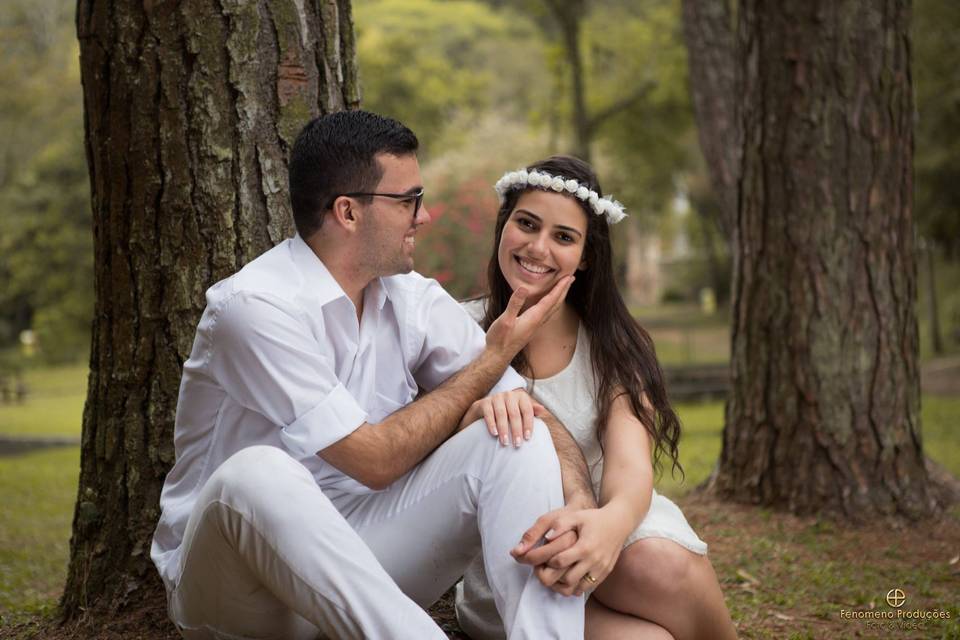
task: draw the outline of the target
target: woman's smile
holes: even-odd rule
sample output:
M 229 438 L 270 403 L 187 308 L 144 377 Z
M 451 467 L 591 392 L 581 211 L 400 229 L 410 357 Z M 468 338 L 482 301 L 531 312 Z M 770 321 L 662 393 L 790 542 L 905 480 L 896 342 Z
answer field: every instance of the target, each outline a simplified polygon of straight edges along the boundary
M 521 269 L 531 276 L 539 279 L 557 270 L 555 269 L 547 267 L 529 259 L 514 254 L 515 261 L 520 265 Z
M 503 229 L 498 250 L 498 260 L 501 272 L 512 289 L 523 286 L 528 290 L 529 300 L 535 301 L 549 290 L 555 281 L 582 268 L 582 259 L 587 223 L 586 216 L 577 201 L 570 196 L 557 193 L 534 190 L 521 195 Z

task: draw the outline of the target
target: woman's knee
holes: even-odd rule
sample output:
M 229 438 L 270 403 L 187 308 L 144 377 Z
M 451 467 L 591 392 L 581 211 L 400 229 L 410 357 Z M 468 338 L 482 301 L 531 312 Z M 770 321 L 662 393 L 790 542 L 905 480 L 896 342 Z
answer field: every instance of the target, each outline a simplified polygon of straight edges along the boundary
M 668 596 L 681 595 L 686 592 L 695 569 L 696 555 L 675 542 L 661 538 L 648 538 L 637 541 L 624 549 L 618 561 L 616 569 L 622 579 L 635 590 Z

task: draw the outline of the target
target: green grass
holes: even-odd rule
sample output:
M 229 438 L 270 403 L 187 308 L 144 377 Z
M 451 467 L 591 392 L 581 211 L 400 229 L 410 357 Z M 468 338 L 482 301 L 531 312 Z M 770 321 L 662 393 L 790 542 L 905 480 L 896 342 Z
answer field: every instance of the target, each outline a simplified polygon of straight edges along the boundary
M 84 394 L 87 386 L 88 368 L 86 363 L 27 369 L 24 374 L 24 378 L 32 394 L 39 397 L 48 397 L 52 395 L 65 395 Z
M 79 447 L 70 447 L 65 449 L 49 450 L 25 455 L 0 458 L 0 497 L 3 503 L 3 516 L 0 520 L 0 614 L 6 622 L 13 621 L 18 617 L 51 610 L 56 604 L 65 579 L 71 523 L 79 473 Z
M 682 424 L 682 433 L 679 448 L 680 462 L 684 470 L 684 477 L 672 475 L 667 464 L 664 464 L 663 472 L 657 484 L 658 491 L 671 498 L 678 498 L 697 486 L 709 476 L 720 453 L 724 411 L 724 405 L 721 401 L 701 404 L 680 403 L 675 407 Z
M 923 395 L 921 401 L 922 438 L 924 450 L 928 456 L 943 466 L 956 476 L 960 478 L 960 397 L 950 397 Z
M 0 614 L 8 621 L 34 613 L 52 610 L 55 605 L 65 576 L 71 520 L 78 479 L 79 453 L 75 447 L 0 458 L 0 498 L 5 506 L 0 517 Z M 76 366 L 29 372 L 29 381 L 33 394 L 23 406 L 0 406 L 0 434 L 79 435 L 87 368 Z M 679 456 L 686 472 L 686 479 L 673 478 L 666 468 L 657 489 L 671 497 L 680 497 L 708 477 L 720 452 L 724 410 L 722 401 L 703 404 L 681 404 L 677 407 L 684 429 Z M 923 396 L 922 412 L 924 447 L 928 454 L 956 475 L 960 475 L 960 397 Z M 775 539 L 759 539 L 752 542 L 758 565 L 746 564 L 743 569 L 755 575 L 770 550 L 763 546 L 777 544 Z M 784 606 L 805 595 L 800 590 L 783 593 Z M 851 587 L 848 597 L 858 600 L 868 597 Z M 826 581 L 835 568 L 825 565 L 821 567 Z M 769 517 L 769 513 L 759 510 L 757 518 Z M 811 531 L 811 536 L 825 532 Z
M 24 437 L 33 436 L 47 437 L 54 436 L 80 436 L 83 407 L 86 397 L 87 365 L 66 366 L 27 370 L 23 376 L 30 392 L 23 404 L 0 404 L 0 435 Z

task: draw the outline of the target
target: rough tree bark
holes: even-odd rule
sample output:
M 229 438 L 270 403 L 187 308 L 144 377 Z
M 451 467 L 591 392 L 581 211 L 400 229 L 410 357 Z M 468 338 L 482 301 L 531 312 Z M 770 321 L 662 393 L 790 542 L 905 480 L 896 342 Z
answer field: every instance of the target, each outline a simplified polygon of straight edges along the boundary
M 735 113 L 736 105 L 735 85 L 736 69 L 735 41 L 730 6 L 728 0 L 682 0 L 683 31 L 688 54 L 690 96 L 698 129 L 700 147 L 706 162 L 707 170 L 720 210 L 717 222 L 728 244 L 732 238 L 737 209 L 738 183 L 740 172 L 740 137 L 739 122 Z
M 912 199 L 913 106 L 910 64 L 910 0 L 856 1 L 744 0 L 740 5 L 737 51 L 743 79 L 736 93 L 742 103 L 743 159 L 734 247 L 732 364 L 733 390 L 728 403 L 721 458 L 711 485 L 720 495 L 740 501 L 779 506 L 798 513 L 834 511 L 856 520 L 880 514 L 919 517 L 936 509 L 924 464 L 920 436 L 916 264 Z
M 172 432 L 181 368 L 189 353 L 207 288 L 292 232 L 286 186 L 287 152 L 300 126 L 312 116 L 359 105 L 350 0 L 199 0 L 192 2 L 134 2 L 79 0 L 77 14 L 85 111 L 86 149 L 91 181 L 95 239 L 96 297 L 88 396 L 84 413 L 79 491 L 74 519 L 69 572 L 62 604 L 65 619 L 77 618 L 84 610 L 134 603 L 159 580 L 148 556 L 163 478 L 173 461 Z

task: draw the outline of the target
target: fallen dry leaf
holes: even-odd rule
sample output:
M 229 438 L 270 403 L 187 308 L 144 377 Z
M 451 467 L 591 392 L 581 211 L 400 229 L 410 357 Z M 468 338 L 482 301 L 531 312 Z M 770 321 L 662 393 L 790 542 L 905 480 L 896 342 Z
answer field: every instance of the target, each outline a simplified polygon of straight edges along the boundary
M 736 575 L 745 581 L 750 583 L 759 585 L 760 583 L 759 579 L 758 579 L 743 569 L 742 568 L 737 570 Z

